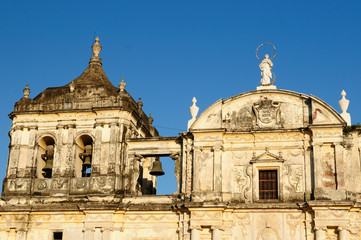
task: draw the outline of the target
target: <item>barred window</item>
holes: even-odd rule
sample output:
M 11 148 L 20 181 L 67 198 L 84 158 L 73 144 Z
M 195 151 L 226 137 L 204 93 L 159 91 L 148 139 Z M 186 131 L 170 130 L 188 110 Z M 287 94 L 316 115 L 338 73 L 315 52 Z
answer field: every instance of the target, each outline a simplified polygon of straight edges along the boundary
M 278 199 L 278 185 L 277 170 L 260 170 L 259 173 L 259 199 L 261 200 Z

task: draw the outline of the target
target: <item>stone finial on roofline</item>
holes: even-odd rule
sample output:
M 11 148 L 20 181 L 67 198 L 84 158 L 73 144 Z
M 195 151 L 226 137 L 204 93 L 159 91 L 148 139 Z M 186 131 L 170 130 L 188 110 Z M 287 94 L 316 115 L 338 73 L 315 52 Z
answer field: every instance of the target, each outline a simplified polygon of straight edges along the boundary
M 30 90 L 28 86 L 30 85 L 28 84 L 26 84 L 26 86 L 23 90 L 24 98 L 29 98 Z
M 119 87 L 121 92 L 124 92 L 125 86 L 126 88 L 126 83 L 124 81 L 124 77 L 122 77 L 122 81 L 119 83 Z
M 95 57 L 98 57 L 100 52 L 102 48 L 100 44 L 99 43 L 100 40 L 98 36 L 97 38 L 96 36 L 95 43 L 92 47 L 92 50 Z
M 137 103 L 139 112 L 141 109 L 142 111 L 143 103 L 141 99 L 140 97 Z
M 150 126 L 152 126 L 152 124 L 154 120 L 151 113 L 149 115 L 148 121 Z
M 74 80 L 73 78 L 72 81 L 69 85 L 69 89 L 71 93 L 73 93 L 75 89 L 75 85 Z
M 192 117 L 193 118 L 188 121 L 188 125 L 187 130 L 189 130 L 190 126 L 193 124 L 196 119 L 199 109 L 200 108 L 196 106 L 196 103 L 197 101 L 195 97 L 194 96 L 192 100 L 193 104 L 189 109 Z
M 349 104 L 349 100 L 345 99 L 346 93 L 343 89 L 341 93 L 342 98 L 343 99 L 339 100 L 339 104 L 342 111 L 342 113 L 340 114 L 342 117 L 346 122 L 349 127 L 351 124 L 351 118 L 350 113 L 347 113 L 347 111 Z

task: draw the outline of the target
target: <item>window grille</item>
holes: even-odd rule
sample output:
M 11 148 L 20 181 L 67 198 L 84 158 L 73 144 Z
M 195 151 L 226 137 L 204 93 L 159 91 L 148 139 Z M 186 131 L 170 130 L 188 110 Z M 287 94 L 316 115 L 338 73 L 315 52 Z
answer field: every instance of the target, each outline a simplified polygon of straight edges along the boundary
M 261 200 L 278 199 L 278 185 L 277 174 L 277 170 L 260 170 L 259 173 L 259 199 Z

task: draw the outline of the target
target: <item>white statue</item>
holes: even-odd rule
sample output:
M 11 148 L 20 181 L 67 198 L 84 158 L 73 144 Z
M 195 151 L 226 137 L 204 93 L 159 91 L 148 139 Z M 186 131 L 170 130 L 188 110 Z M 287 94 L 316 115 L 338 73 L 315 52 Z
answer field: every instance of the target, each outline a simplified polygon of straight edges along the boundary
M 261 74 L 262 78 L 261 79 L 261 85 L 264 86 L 271 85 L 272 74 L 271 69 L 272 71 L 273 64 L 268 54 L 265 54 L 265 57 L 259 65 L 259 66 L 261 70 Z

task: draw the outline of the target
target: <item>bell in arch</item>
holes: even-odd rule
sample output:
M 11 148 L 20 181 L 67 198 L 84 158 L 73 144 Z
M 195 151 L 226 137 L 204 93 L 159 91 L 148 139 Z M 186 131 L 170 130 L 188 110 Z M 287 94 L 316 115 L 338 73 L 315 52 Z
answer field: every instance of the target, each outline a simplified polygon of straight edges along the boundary
M 158 159 L 154 161 L 152 167 L 152 168 L 149 174 L 156 176 L 160 176 L 165 174 L 162 168 L 162 164 L 159 159 Z
M 47 145 L 45 154 L 40 155 L 45 162 L 46 163 L 42 170 L 43 170 L 44 173 L 43 174 L 44 177 L 49 178 L 51 177 L 53 165 L 54 147 L 53 145 Z
M 84 161 L 83 165 L 88 166 L 92 165 L 91 164 L 91 161 L 90 156 L 86 156 L 84 159 Z
M 87 167 L 90 167 L 91 165 L 92 150 L 92 146 L 90 145 L 86 145 L 84 148 L 84 152 L 79 154 L 79 156 L 83 161 L 83 165 Z
M 41 157 L 44 161 L 46 161 L 50 159 L 53 159 L 54 153 L 54 146 L 52 145 L 47 145 L 46 148 L 45 154 L 42 154 Z
M 43 171 L 48 171 L 52 169 L 53 167 L 53 159 L 51 159 L 53 158 L 49 159 L 46 161 L 46 165 L 44 166 Z

